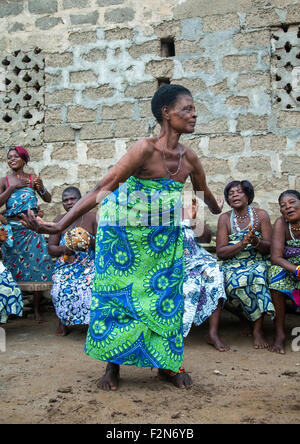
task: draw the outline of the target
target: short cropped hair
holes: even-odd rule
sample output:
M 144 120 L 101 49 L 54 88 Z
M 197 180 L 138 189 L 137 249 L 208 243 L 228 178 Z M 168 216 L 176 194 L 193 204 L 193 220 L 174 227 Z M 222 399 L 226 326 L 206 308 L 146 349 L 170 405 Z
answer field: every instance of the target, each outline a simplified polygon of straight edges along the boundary
M 155 93 L 151 101 L 151 109 L 154 116 L 159 123 L 162 123 L 162 110 L 163 106 L 172 106 L 177 100 L 180 95 L 188 95 L 192 97 L 191 92 L 186 88 L 180 85 L 174 84 L 165 84 L 158 89 Z
M 228 200 L 228 196 L 229 192 L 232 187 L 235 187 L 240 185 L 248 198 L 248 205 L 249 205 L 253 202 L 254 198 L 254 190 L 253 186 L 250 182 L 246 180 L 241 180 L 243 181 L 233 181 L 227 184 L 224 190 L 224 196 L 227 203 L 229 204 Z
M 62 193 L 62 197 L 67 193 L 75 193 L 80 200 L 81 196 L 82 198 L 80 190 L 76 187 L 74 186 L 70 186 L 65 189 L 64 190 Z
M 287 190 L 283 192 L 282 192 L 279 197 L 278 200 L 279 204 L 280 203 L 281 199 L 287 195 L 294 195 L 299 201 L 300 199 L 300 193 L 298 191 L 294 190 Z

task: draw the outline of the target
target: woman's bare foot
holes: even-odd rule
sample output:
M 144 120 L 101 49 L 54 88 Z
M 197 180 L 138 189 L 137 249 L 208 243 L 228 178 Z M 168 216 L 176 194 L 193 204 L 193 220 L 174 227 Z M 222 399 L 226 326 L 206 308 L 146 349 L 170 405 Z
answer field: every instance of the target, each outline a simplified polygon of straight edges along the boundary
M 34 318 L 37 323 L 40 324 L 44 322 L 45 322 L 45 321 L 40 312 L 39 311 L 35 311 Z
M 162 377 L 170 382 L 176 387 L 182 389 L 186 389 L 192 386 L 192 380 L 190 377 L 184 370 L 180 372 L 176 373 L 169 370 L 159 369 L 158 370 L 158 375 Z
M 225 352 L 230 350 L 230 347 L 222 342 L 217 333 L 209 333 L 208 340 L 208 344 L 211 345 L 221 352 Z
M 262 331 L 258 330 L 256 331 L 254 328 L 253 333 L 253 344 L 255 349 L 268 349 L 269 347 L 269 345 L 264 337 L 264 335 Z
M 99 388 L 105 391 L 111 391 L 109 390 L 115 391 L 118 389 L 120 377 L 120 366 L 117 364 L 112 363 L 108 363 L 106 369 L 104 376 L 98 381 L 97 386 Z
M 269 351 L 274 352 L 280 354 L 285 354 L 285 334 L 281 333 L 282 334 L 277 334 L 275 338 L 274 343 L 269 347 Z
M 57 329 L 54 334 L 57 336 L 59 336 L 63 337 L 67 335 L 68 334 L 68 330 L 66 326 L 60 321 L 59 322 Z

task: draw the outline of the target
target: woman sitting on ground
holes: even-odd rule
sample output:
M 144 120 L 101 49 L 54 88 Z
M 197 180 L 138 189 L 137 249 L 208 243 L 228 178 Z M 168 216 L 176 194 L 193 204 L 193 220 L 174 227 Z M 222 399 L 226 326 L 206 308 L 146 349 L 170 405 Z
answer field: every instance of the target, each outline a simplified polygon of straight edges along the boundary
M 88 212 L 77 219 L 66 229 L 60 233 L 51 235 L 49 238 L 48 248 L 51 255 L 58 258 L 55 267 L 53 279 L 53 286 L 51 294 L 56 313 L 59 319 L 58 327 L 55 334 L 58 336 L 64 336 L 68 333 L 67 326 L 80 324 L 89 325 L 90 308 L 92 295 L 92 288 L 95 271 L 94 267 L 95 249 L 95 237 L 97 229 L 96 214 L 92 212 Z M 62 204 L 67 213 L 80 199 L 81 195 L 80 190 L 75 187 L 67 187 L 62 194 Z M 66 239 L 72 243 L 72 235 L 74 240 L 78 230 L 72 231 L 75 227 L 87 230 L 80 234 L 78 249 L 74 244 L 74 252 L 66 246 Z M 56 218 L 54 222 L 58 222 L 65 215 L 61 215 Z
M 253 330 L 254 348 L 259 349 L 269 348 L 263 333 L 263 318 L 266 313 L 274 316 L 274 308 L 268 286 L 268 274 L 266 258 L 270 251 L 270 247 L 272 230 L 269 216 L 264 210 L 252 207 L 251 204 L 254 198 L 254 189 L 250 182 L 245 180 L 230 182 L 225 188 L 224 193 L 226 201 L 232 209 L 219 217 L 216 244 L 217 257 L 222 260 L 225 282 L 225 287 L 229 303 L 245 318 L 253 324 Z
M 270 351 L 276 352 L 281 354 L 285 354 L 285 299 L 287 295 L 292 301 L 295 309 L 299 308 L 300 304 L 300 193 L 295 190 L 288 190 L 279 195 L 279 205 L 282 216 L 277 219 L 274 225 L 271 248 L 271 263 L 273 264 L 270 268 L 269 273 L 270 289 L 274 305 L 276 310 L 275 327 L 275 339 L 274 344 L 270 347 Z
M 199 221 L 196 217 L 197 213 L 197 201 L 193 198 L 192 207 L 185 209 L 185 217 L 182 222 L 183 232 L 185 267 L 183 288 L 184 300 L 183 331 L 184 338 L 188 336 L 192 324 L 199 326 L 209 319 L 209 328 L 208 343 L 214 346 L 217 350 L 222 352 L 229 350 L 229 346 L 222 342 L 219 336 L 219 325 L 222 308 L 226 299 L 223 272 L 215 258 L 200 245 L 200 242 L 210 243 L 211 235 L 208 225 L 204 225 L 201 234 L 197 235 L 197 228 L 201 229 Z M 222 206 L 221 201 L 218 205 Z

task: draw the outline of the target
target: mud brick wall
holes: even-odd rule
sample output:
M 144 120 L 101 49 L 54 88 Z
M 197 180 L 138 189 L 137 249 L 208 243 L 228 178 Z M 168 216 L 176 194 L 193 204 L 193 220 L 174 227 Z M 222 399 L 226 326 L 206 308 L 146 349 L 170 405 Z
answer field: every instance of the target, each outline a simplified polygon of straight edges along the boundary
M 7 149 L 15 144 L 27 146 L 32 156 L 28 170 L 40 175 L 53 195 L 53 203 L 41 205 L 50 220 L 62 211 L 60 203 L 62 189 L 68 185 L 78 185 L 84 195 L 130 147 L 139 138 L 157 134 L 158 128 L 151 114 L 150 101 L 158 86 L 166 82 L 183 84 L 193 92 L 198 114 L 196 133 L 184 138 L 198 153 L 206 170 L 208 183 L 215 193 L 222 194 L 225 185 L 232 179 L 250 179 L 256 189 L 255 203 L 269 211 L 273 221 L 278 215 L 277 196 L 286 188 L 300 189 L 300 7 L 299 1 L 279 0 L 210 0 L 167 0 L 163 2 L 156 0 L 54 0 L 0 1 L 0 92 L 1 176 L 8 172 L 5 161 Z M 214 231 L 218 219 L 205 213 Z

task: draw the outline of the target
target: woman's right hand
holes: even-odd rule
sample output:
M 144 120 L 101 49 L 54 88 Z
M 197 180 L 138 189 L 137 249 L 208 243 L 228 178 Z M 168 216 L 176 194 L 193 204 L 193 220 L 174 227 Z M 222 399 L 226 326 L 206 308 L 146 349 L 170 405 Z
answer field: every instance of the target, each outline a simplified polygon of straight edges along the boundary
M 74 252 L 71 250 L 65 245 L 61 245 L 61 254 L 64 256 L 70 256 L 74 255 Z
M 25 177 L 19 178 L 19 176 L 18 175 L 18 180 L 16 184 L 13 185 L 14 189 L 19 189 L 23 188 L 28 187 L 30 186 L 30 182 L 28 178 L 23 178 Z
M 21 223 L 29 229 L 38 233 L 47 234 L 55 234 L 60 232 L 61 230 L 58 224 L 58 223 L 51 222 L 47 222 L 37 216 L 37 218 L 32 210 L 28 210 L 27 215 L 26 215 L 22 213 L 21 216 L 22 218 Z

